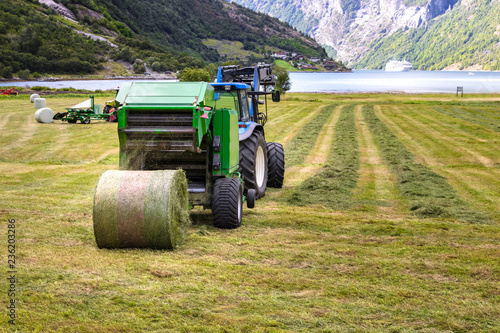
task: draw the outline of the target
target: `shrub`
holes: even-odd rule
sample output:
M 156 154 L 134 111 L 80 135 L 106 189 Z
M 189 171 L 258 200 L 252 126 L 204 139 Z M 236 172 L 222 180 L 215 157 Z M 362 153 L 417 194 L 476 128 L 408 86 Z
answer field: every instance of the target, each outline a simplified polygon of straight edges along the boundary
M 146 69 L 145 65 L 143 61 L 139 59 L 137 59 L 134 63 L 133 67 L 134 73 L 139 74 L 139 73 L 143 73 L 147 70 Z
M 42 86 L 34 86 L 30 88 L 31 90 L 36 91 L 40 91 L 55 90 L 53 89 L 48 87 Z
M 16 74 L 19 78 L 23 79 L 27 79 L 29 78 L 31 74 L 29 69 L 25 69 L 20 71 Z
M 286 69 L 282 67 L 276 66 L 274 68 L 274 73 L 276 77 L 276 89 L 280 91 L 281 95 L 287 93 L 285 92 L 291 89 L 291 83 L 290 78 Z
M 185 69 L 181 71 L 178 77 L 181 82 L 189 82 L 200 81 L 211 82 L 212 78 L 210 74 L 205 69 L 195 68 L 185 68 Z

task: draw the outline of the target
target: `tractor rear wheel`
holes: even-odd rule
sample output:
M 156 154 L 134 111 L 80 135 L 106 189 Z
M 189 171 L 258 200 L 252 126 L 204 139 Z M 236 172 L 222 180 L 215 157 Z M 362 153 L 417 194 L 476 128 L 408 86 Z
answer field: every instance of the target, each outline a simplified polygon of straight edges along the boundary
M 240 167 L 239 171 L 242 175 L 244 180 L 244 190 L 245 195 L 249 189 L 255 189 L 255 198 L 258 199 L 264 196 L 266 191 L 268 176 L 268 158 L 266 144 L 264 136 L 260 131 L 254 131 L 248 139 L 240 142 L 239 159 L 240 157 Z
M 105 105 L 103 109 L 103 114 L 107 114 L 112 113 L 109 111 L 113 108 L 109 105 Z M 110 118 L 106 118 L 106 121 L 109 122 L 110 120 Z
M 279 143 L 271 142 L 267 144 L 268 168 L 268 177 L 267 186 L 275 188 L 282 188 L 283 184 L 285 169 L 285 164 L 284 151 L 283 146 Z
M 114 107 L 110 105 L 106 105 L 103 110 L 103 114 L 110 114 L 110 117 L 106 119 L 106 121 L 111 122 L 117 122 L 117 113 Z
M 232 229 L 237 228 L 241 225 L 242 215 L 242 209 L 243 193 L 240 180 L 235 178 L 221 178 L 216 180 L 214 187 L 214 192 L 212 198 L 212 213 L 214 225 L 215 227 L 225 229 Z

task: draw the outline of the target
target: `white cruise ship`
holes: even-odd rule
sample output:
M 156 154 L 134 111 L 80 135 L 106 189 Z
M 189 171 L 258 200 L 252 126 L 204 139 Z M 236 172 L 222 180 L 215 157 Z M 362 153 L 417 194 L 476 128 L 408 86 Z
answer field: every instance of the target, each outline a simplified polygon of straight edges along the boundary
M 412 63 L 408 62 L 405 58 L 403 61 L 395 60 L 396 59 L 389 61 L 386 65 L 385 70 L 388 71 L 408 71 L 412 69 Z

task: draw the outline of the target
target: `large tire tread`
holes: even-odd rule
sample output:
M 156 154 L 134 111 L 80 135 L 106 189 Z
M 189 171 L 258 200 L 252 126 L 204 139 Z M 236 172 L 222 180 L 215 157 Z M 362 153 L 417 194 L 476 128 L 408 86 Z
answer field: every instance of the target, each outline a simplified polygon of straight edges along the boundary
M 212 198 L 212 215 L 215 228 L 230 229 L 238 228 L 241 224 L 242 200 L 241 181 L 235 178 L 221 178 L 215 181 L 214 192 Z
M 268 177 L 267 186 L 275 188 L 282 188 L 284 179 L 285 166 L 284 150 L 282 144 L 271 142 L 267 144 L 268 166 Z
M 255 157 L 258 146 L 261 145 L 264 151 L 266 166 L 267 168 L 267 150 L 265 140 L 263 134 L 259 131 L 254 131 L 248 139 L 240 142 L 240 150 L 239 154 L 240 160 L 240 166 L 239 171 L 242 175 L 244 180 L 244 193 L 246 194 L 249 189 L 256 189 L 256 200 L 264 196 L 267 185 L 267 171 L 265 172 L 264 181 L 260 188 L 257 187 L 255 176 Z

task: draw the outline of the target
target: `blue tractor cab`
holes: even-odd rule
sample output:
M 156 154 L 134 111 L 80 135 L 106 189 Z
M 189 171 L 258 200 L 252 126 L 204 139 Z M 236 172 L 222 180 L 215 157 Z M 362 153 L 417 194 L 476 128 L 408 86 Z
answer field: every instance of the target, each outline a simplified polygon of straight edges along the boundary
M 272 73 L 272 65 L 258 65 L 254 67 L 241 68 L 237 66 L 224 66 L 219 68 L 216 82 L 211 84 L 214 89 L 216 101 L 216 109 L 227 108 L 236 110 L 239 115 L 239 130 L 240 158 L 239 171 L 243 176 L 246 196 L 255 194 L 256 200 L 264 196 L 267 186 L 282 188 L 284 176 L 284 151 L 281 144 L 272 142 L 266 144 L 264 126 L 267 121 L 267 96 L 272 94 L 272 100 L 276 102 L 280 100 L 279 91 L 275 90 L 270 91 L 275 85 L 275 78 Z M 265 111 L 260 113 L 258 107 L 264 103 Z M 249 188 L 256 191 L 248 192 Z M 262 95 L 265 100 L 259 100 Z
M 239 141 L 243 141 L 249 137 L 255 128 L 259 124 L 253 120 L 252 110 L 249 104 L 249 90 L 252 88 L 248 85 L 243 83 L 225 82 L 227 83 L 212 83 L 211 85 L 214 87 L 216 103 L 216 109 L 224 108 L 228 108 L 236 110 L 239 116 L 239 133 L 240 137 Z

